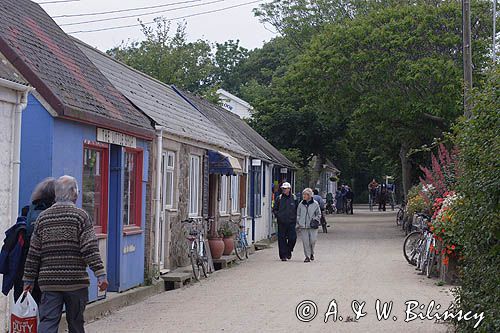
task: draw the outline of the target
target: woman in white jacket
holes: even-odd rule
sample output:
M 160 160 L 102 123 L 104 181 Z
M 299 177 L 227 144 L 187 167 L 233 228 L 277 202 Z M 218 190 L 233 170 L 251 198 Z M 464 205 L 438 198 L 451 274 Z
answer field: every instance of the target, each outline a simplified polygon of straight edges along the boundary
M 321 212 L 319 204 L 313 198 L 313 190 L 307 187 L 302 193 L 303 199 L 298 206 L 297 213 L 297 227 L 300 231 L 304 250 L 305 258 L 304 262 L 309 262 L 314 260 L 314 249 L 317 238 L 319 224 L 321 217 Z

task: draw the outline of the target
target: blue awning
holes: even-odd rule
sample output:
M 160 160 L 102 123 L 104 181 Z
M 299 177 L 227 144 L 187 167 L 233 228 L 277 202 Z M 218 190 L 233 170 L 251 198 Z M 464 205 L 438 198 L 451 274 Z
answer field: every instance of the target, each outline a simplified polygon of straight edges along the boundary
M 209 168 L 209 174 L 233 175 L 240 174 L 243 172 L 241 165 L 238 160 L 238 159 L 226 153 L 218 151 L 214 151 L 208 150 Z

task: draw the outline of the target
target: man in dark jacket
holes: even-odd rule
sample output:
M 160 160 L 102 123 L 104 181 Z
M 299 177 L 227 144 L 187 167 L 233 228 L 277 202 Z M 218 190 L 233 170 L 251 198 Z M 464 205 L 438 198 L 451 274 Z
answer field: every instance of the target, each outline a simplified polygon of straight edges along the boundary
M 292 257 L 292 253 L 296 242 L 297 235 L 295 230 L 297 219 L 297 201 L 295 195 L 291 194 L 291 186 L 289 182 L 284 182 L 281 187 L 283 193 L 276 198 L 273 211 L 275 216 L 277 217 L 278 227 L 278 240 L 279 256 L 282 261 L 286 261 Z

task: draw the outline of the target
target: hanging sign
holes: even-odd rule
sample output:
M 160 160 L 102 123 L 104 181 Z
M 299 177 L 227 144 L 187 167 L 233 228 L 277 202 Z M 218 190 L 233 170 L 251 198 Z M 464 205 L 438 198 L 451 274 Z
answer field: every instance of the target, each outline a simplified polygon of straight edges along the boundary
M 106 129 L 101 128 L 97 128 L 97 140 L 101 142 L 127 147 L 136 148 L 136 138 L 132 136 L 121 133 Z

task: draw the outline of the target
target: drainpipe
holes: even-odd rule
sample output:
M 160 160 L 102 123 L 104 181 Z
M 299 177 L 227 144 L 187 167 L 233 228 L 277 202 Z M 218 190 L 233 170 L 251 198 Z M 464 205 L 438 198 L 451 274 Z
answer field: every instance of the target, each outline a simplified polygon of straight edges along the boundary
M 155 233 L 154 260 L 154 265 L 159 271 L 160 269 L 160 228 L 160 216 L 162 207 L 161 206 L 161 191 L 162 169 L 163 139 L 163 133 L 164 127 L 160 126 L 155 126 L 156 132 L 157 145 L 156 152 L 156 176 L 155 183 L 156 181 L 155 196 L 154 200 L 155 202 L 155 223 L 154 227 Z
M 31 87 L 0 78 L 0 85 L 17 91 L 17 101 L 15 105 L 13 131 L 13 144 L 14 144 L 12 160 L 12 175 L 11 220 L 13 224 L 16 220 L 19 212 L 19 189 L 20 171 L 21 139 L 21 134 L 22 112 L 27 106 L 28 96 L 29 92 L 34 89 Z
M 274 170 L 274 164 L 269 164 L 270 173 L 269 171 L 268 173 L 270 181 L 269 183 L 268 181 L 268 191 L 270 191 L 270 195 L 268 197 L 270 201 L 268 212 L 268 221 L 269 219 L 268 228 L 268 238 L 271 239 L 272 237 L 273 218 L 272 209 L 273 202 L 272 201 L 272 186 Z M 267 182 L 267 179 L 263 181 Z

